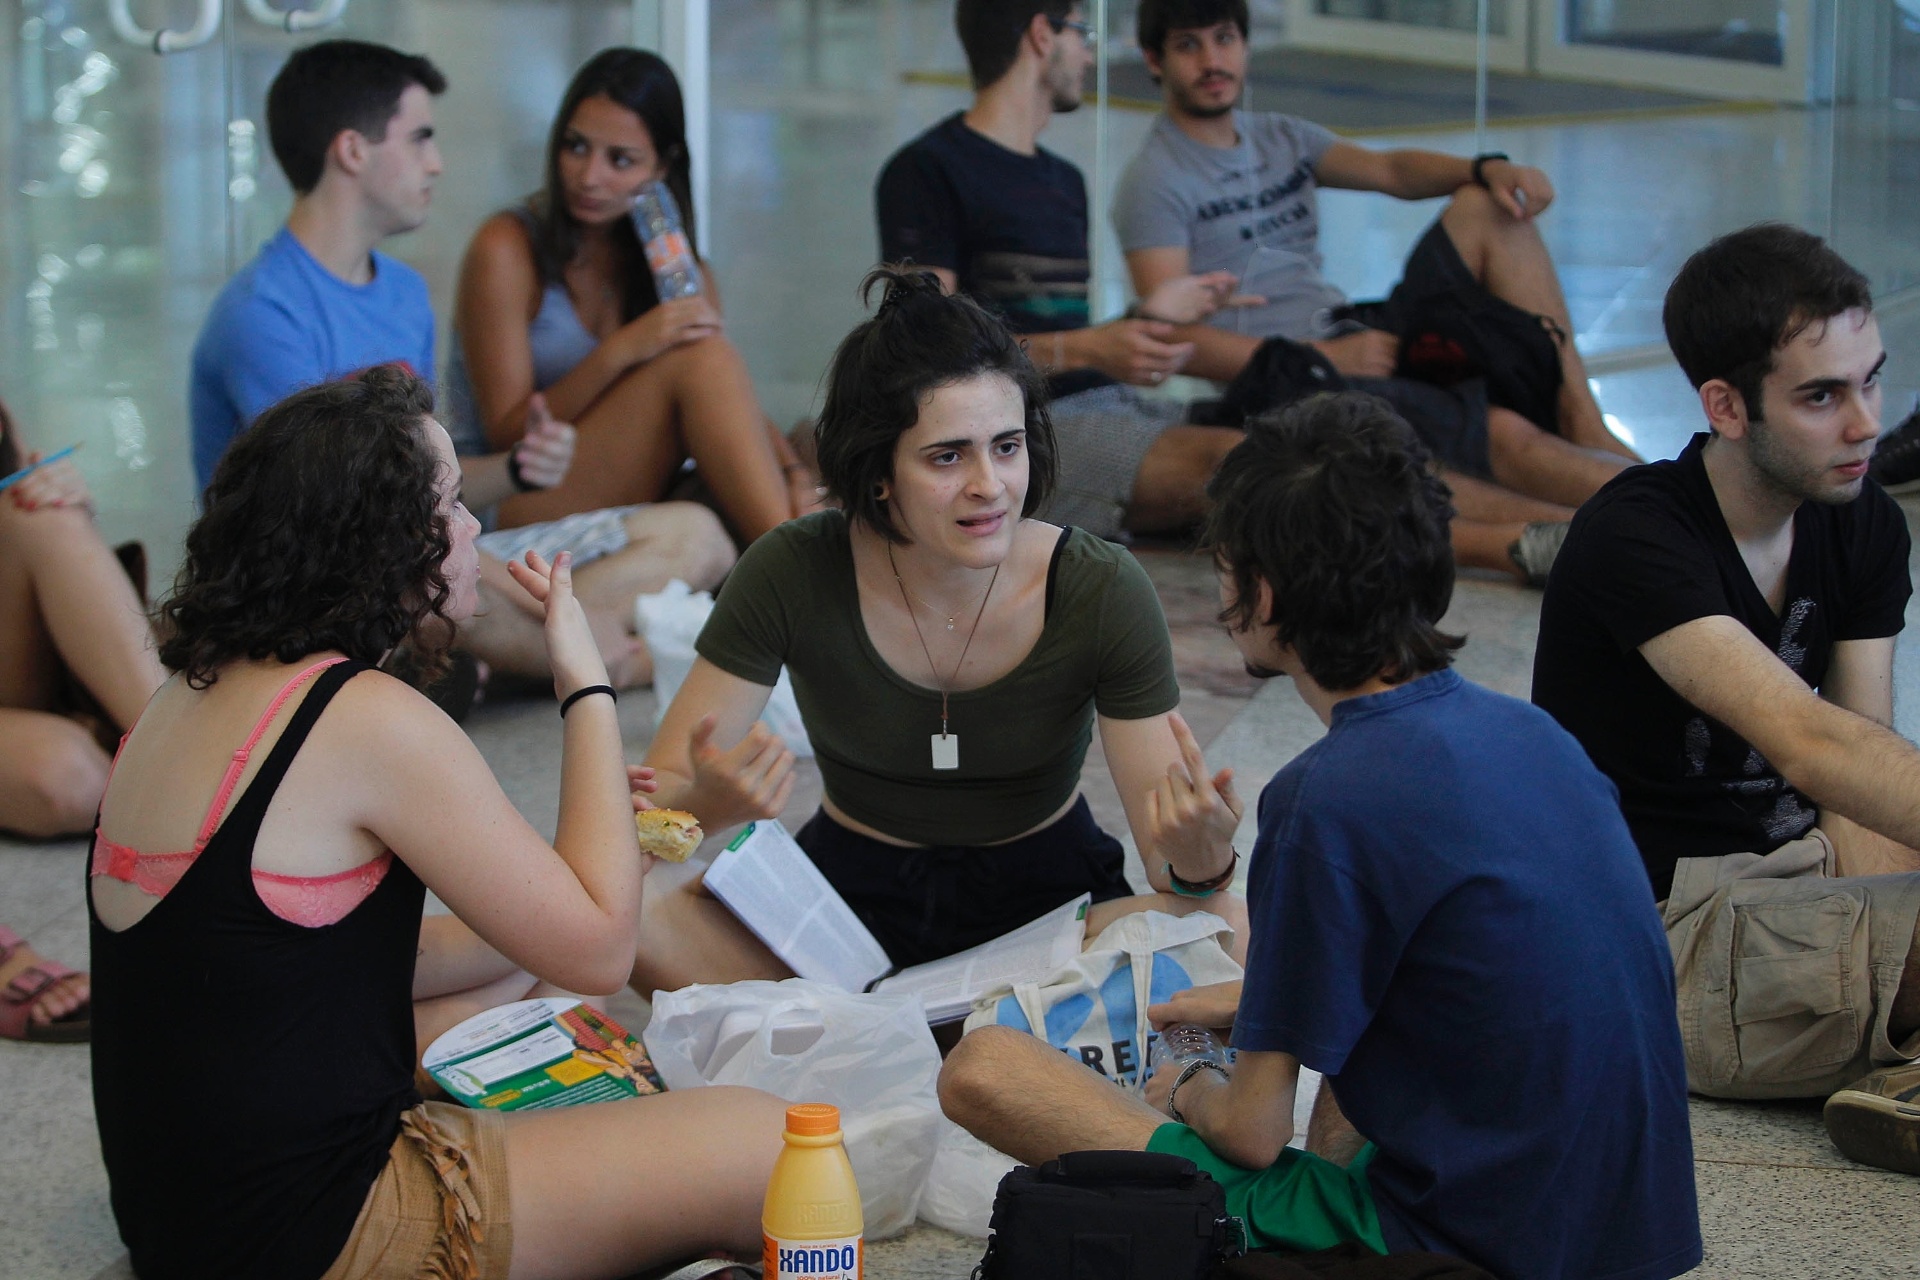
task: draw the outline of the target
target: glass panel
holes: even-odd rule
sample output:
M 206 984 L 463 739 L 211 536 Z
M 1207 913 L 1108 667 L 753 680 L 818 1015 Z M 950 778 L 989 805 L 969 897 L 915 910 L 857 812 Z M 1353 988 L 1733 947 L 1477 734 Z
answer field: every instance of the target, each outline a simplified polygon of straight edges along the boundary
M 1668 0 L 1566 0 L 1565 40 L 1571 44 L 1589 44 L 1774 66 L 1783 66 L 1786 13 L 1782 0 L 1690 0 L 1680 5 Z
M 122 41 L 110 26 L 105 0 L 24 0 L 1 11 L 0 46 L 12 85 L 0 103 L 0 136 L 12 138 L 0 200 L 0 243 L 8 301 L 0 315 L 0 389 L 29 445 L 47 450 L 81 444 L 76 461 L 100 503 L 103 530 L 110 539 L 144 537 L 155 549 L 176 547 L 189 510 L 184 373 L 197 322 L 225 270 L 222 63 L 218 36 L 198 49 L 161 56 Z M 137 17 L 186 25 L 192 5 L 136 5 Z M 172 551 L 158 556 L 156 580 L 171 567 Z
M 1477 30 L 1478 0 L 1315 0 L 1313 12 L 1324 17 L 1389 23 L 1472 33 Z M 1494 36 L 1505 36 L 1508 30 L 1508 0 L 1490 0 L 1488 17 L 1489 33 Z

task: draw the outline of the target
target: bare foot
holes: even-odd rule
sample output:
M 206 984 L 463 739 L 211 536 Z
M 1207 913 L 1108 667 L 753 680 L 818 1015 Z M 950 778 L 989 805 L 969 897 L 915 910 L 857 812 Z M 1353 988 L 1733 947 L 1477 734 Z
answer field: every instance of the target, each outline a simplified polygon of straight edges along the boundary
M 610 682 L 617 688 L 624 689 L 643 687 L 651 684 L 653 679 L 653 660 L 645 641 L 628 628 L 627 616 L 616 610 L 602 609 L 588 609 L 588 620 L 597 645 L 608 669 Z
M 91 996 L 88 975 L 81 973 L 60 979 L 34 1000 L 27 1015 L 35 1025 L 44 1026 L 83 1007 Z M 41 962 L 44 958 L 23 942 L 0 965 L 0 990 L 25 970 Z

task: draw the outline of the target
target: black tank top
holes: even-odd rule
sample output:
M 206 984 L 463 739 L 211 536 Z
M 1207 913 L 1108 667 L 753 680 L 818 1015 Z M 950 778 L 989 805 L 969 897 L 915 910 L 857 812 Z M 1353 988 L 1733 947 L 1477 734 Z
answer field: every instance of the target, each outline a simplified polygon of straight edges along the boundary
M 93 913 L 90 887 L 93 1091 L 114 1216 L 141 1280 L 244 1278 L 315 1280 L 338 1256 L 396 1135 L 402 1111 L 420 1101 L 413 1084 L 415 1046 L 411 990 L 425 888 L 398 858 L 376 891 L 336 924 L 312 929 L 281 920 L 259 899 L 251 876 L 254 845 L 265 813 L 290 764 L 333 695 L 367 665 L 343 661 L 318 676 L 253 781 L 184 876 L 140 921 L 116 934 Z

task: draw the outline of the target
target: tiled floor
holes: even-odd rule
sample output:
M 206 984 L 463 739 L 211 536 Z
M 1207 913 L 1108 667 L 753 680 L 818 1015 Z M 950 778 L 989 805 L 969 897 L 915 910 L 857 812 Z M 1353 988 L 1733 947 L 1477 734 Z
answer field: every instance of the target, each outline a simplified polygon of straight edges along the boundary
M 88 442 L 80 462 L 102 497 L 109 536 L 147 538 L 164 578 L 191 510 L 184 445 L 184 353 L 228 257 L 223 154 L 245 150 L 220 111 L 220 59 L 164 64 L 98 37 L 114 65 L 75 129 L 7 117 L 34 99 L 36 76 L 83 77 L 85 48 L 52 27 L 31 37 L 71 52 L 28 58 L 29 23 L 0 23 L 0 121 L 14 138 L 0 195 L 0 388 L 42 443 Z M 1548 168 L 1561 195 L 1541 226 L 1561 264 L 1582 347 L 1622 366 L 1598 378 L 1601 398 L 1651 457 L 1675 453 L 1698 420 L 1678 371 L 1644 355 L 1659 338 L 1658 301 L 1675 266 L 1710 235 L 1767 216 L 1825 230 L 1876 279 L 1890 351 L 1888 407 L 1902 412 L 1920 385 L 1920 235 L 1913 224 L 1920 114 L 1792 111 L 1493 131 L 1487 144 Z M 902 84 L 905 69 L 961 66 L 943 0 L 715 0 L 714 257 L 726 291 L 730 325 L 772 415 L 786 421 L 811 409 L 828 352 L 859 314 L 852 287 L 875 253 L 869 194 L 877 166 L 902 141 L 966 101 L 958 90 Z M 448 163 L 433 221 L 397 249 L 427 273 L 444 316 L 464 238 L 483 215 L 532 185 L 546 113 L 581 56 L 618 36 L 628 6 L 608 0 L 476 5 L 467 0 L 400 0 L 354 7 L 350 32 L 432 52 L 455 82 L 440 111 Z M 1911 1225 L 1920 1217 L 1920 1181 L 1849 1166 L 1832 1152 L 1811 1110 L 1697 1102 L 1693 1114 L 1710 1277 L 1920 1276 Z M 0 1278 L 86 1280 L 119 1258 L 90 1116 L 86 1050 L 0 1044 Z M 1172 613 L 1188 713 L 1216 765 L 1234 765 L 1250 791 L 1321 731 L 1284 684 L 1256 688 L 1209 625 L 1211 580 L 1203 563 L 1158 550 L 1142 555 Z M 61 959 L 85 957 L 79 842 L 0 843 L 0 918 Z M 1329 273 L 1358 297 L 1385 291 L 1408 244 L 1436 209 L 1332 192 L 1323 205 Z M 1472 679 L 1525 695 L 1539 597 L 1491 580 L 1466 579 L 1449 622 L 1472 636 L 1460 666 Z M 472 723 L 475 738 L 531 821 L 550 830 L 558 780 L 551 706 L 511 700 L 482 709 Z M 978 1257 L 978 1245 L 927 1229 L 869 1252 L 874 1277 L 961 1277 Z M 232 235 L 245 248 L 272 228 L 285 196 L 263 159 Z M 252 34 L 232 60 L 237 99 L 254 105 L 286 42 Z M 1057 121 L 1046 142 L 1093 173 L 1095 122 L 1091 111 Z M 84 34 L 104 32 L 105 0 L 31 1 Z M 1898 664 L 1901 729 L 1920 731 L 1920 668 L 1908 649 Z M 1110 117 L 1109 176 L 1138 143 L 1149 117 L 1121 112 Z M 85 176 L 86 146 L 113 162 L 115 178 L 97 200 L 59 193 Z M 1097 812 L 1118 830 L 1118 803 L 1096 753 L 1085 778 Z M 652 700 L 622 702 L 628 747 L 637 756 L 650 734 Z M 1410 144 L 1468 151 L 1470 136 L 1419 135 Z M 818 781 L 797 790 L 788 817 L 805 817 Z M 1116 299 L 1120 273 L 1110 239 L 1102 256 Z

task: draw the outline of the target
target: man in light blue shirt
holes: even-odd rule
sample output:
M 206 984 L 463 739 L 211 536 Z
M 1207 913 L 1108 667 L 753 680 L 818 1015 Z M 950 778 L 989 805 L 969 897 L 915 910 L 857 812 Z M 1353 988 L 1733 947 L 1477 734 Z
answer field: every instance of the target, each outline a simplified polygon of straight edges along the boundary
M 431 383 L 435 374 L 435 323 L 426 282 L 419 272 L 374 248 L 383 240 L 423 225 L 442 164 L 434 132 L 431 97 L 445 90 L 446 80 L 428 59 L 367 42 L 333 39 L 303 48 L 290 57 L 269 89 L 266 116 L 273 153 L 297 194 L 286 225 L 219 292 L 191 357 L 190 407 L 195 474 L 203 490 L 231 442 L 261 411 L 299 389 L 387 363 L 401 363 Z M 462 629 L 460 644 L 498 670 L 537 678 L 547 673 L 539 610 L 507 574 L 504 562 L 537 548 L 550 559 L 562 550 L 574 557 L 576 594 L 587 609 L 616 684 L 645 684 L 651 677 L 651 655 L 631 630 L 635 597 L 679 577 L 697 589 L 711 588 L 732 564 L 733 548 L 714 513 L 686 502 L 579 513 L 566 519 L 482 536 L 482 609 Z M 526 436 L 509 452 L 462 459 L 462 499 L 473 510 L 489 508 L 513 492 L 552 486 L 563 478 L 574 455 L 574 427 L 551 419 L 541 396 L 533 397 Z

